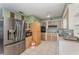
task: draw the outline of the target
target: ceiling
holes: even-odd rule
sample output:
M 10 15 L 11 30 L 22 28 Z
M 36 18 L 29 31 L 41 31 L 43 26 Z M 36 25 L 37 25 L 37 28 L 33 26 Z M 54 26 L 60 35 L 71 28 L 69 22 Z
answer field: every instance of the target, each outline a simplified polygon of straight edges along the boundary
M 46 19 L 46 17 L 49 13 L 51 17 L 52 16 L 53 17 L 58 16 L 62 16 L 63 12 L 65 8 L 65 5 L 67 4 L 63 3 L 6 3 L 1 5 L 5 6 L 4 7 L 12 10 L 21 11 L 26 15 L 29 16 L 27 15 L 32 15 L 37 16 L 43 19 Z

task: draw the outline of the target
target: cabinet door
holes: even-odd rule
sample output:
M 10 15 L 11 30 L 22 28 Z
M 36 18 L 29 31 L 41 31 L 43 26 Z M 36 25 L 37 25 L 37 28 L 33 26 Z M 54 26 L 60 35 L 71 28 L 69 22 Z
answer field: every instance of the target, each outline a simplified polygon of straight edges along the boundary
M 32 25 L 32 31 L 35 32 L 40 32 L 38 31 L 42 32 L 41 31 L 40 27 L 41 29 L 40 25 L 41 26 L 39 22 L 34 22 L 30 25 Z
M 41 32 L 33 32 L 33 41 L 35 41 L 36 45 L 39 45 L 41 41 Z
M 53 21 L 48 21 L 48 25 L 52 25 L 53 23 Z
M 48 25 L 57 25 L 57 21 L 48 21 Z
M 52 33 L 52 39 L 50 40 L 57 40 L 57 34 L 56 33 Z
M 51 40 L 52 38 L 51 33 L 47 33 L 47 40 Z
M 25 45 L 26 49 L 30 47 L 31 47 L 32 40 L 32 36 L 25 38 Z
M 45 33 L 42 33 L 41 38 L 43 40 L 45 40 Z

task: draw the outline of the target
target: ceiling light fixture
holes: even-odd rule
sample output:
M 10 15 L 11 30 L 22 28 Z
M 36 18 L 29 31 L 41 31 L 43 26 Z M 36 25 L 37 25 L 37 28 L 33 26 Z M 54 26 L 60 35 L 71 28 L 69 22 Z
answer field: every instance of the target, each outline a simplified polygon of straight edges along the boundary
M 50 13 L 47 13 L 46 19 L 51 20 L 51 16 Z
M 47 17 L 50 18 L 50 15 L 48 13 Z

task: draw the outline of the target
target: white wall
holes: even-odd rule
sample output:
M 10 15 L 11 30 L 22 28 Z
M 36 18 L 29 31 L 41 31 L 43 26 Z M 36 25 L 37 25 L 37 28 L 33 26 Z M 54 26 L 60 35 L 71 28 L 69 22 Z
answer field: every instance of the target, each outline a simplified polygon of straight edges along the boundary
M 78 37 L 79 37 L 79 33 L 78 35 L 79 31 L 79 26 L 74 26 L 79 24 L 79 4 L 71 4 L 68 6 L 69 10 L 69 29 L 73 29 L 74 31 L 74 35 Z

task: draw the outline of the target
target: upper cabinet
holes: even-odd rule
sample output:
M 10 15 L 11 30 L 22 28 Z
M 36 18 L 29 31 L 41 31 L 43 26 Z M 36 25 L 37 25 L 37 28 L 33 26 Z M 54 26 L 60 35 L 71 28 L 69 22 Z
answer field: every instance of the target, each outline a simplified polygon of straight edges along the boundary
M 49 26 L 53 25 L 57 25 L 57 21 L 53 20 L 49 20 L 48 23 Z
M 56 19 L 54 20 L 49 20 L 48 22 L 48 26 L 57 26 L 58 28 L 62 28 L 63 23 L 62 19 Z

